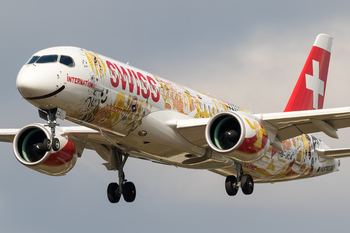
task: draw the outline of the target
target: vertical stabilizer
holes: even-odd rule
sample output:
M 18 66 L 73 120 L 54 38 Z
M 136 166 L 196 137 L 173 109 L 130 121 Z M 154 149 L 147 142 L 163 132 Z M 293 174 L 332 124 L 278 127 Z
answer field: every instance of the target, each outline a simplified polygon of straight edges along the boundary
M 284 111 L 286 112 L 291 111 L 309 110 L 316 109 L 322 109 L 324 102 L 326 87 L 327 77 L 330 59 L 332 43 L 333 38 L 328 35 L 324 34 L 319 34 L 317 37 L 308 57 L 303 69 L 300 75 L 297 83 L 295 87 Z

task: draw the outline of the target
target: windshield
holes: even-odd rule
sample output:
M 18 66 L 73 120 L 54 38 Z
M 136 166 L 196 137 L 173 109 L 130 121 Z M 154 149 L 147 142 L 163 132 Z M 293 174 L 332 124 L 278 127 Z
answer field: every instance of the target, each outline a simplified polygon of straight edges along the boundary
M 36 62 L 37 63 L 52 63 L 57 61 L 58 57 L 58 55 L 43 55 L 45 56 L 41 56 Z
M 75 65 L 74 61 L 71 57 L 63 55 L 61 55 L 59 62 L 62 64 L 66 65 L 70 67 L 74 67 Z
M 28 64 L 32 64 L 40 57 L 38 56 L 34 56 L 32 57 L 31 57 L 27 63 Z
M 39 63 L 41 64 L 46 63 L 53 63 L 57 62 L 58 58 L 58 55 L 45 55 L 41 56 L 32 56 L 26 64 L 30 64 Z M 69 56 L 63 55 L 61 55 L 59 59 L 59 63 L 63 64 L 70 67 L 74 67 L 75 65 L 74 59 Z

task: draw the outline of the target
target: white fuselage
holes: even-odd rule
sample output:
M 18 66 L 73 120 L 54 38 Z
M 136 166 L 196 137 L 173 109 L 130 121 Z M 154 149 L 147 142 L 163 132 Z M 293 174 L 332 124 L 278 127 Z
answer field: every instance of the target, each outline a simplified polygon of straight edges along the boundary
M 75 123 L 97 130 L 115 145 L 135 157 L 156 161 L 161 163 L 196 169 L 207 169 L 223 175 L 235 174 L 234 159 L 221 156 L 196 164 L 188 164 L 184 163 L 190 156 L 201 157 L 207 152 L 205 147 L 191 143 L 181 136 L 174 128 L 177 120 L 196 118 L 209 118 L 220 112 L 227 111 L 239 111 L 249 114 L 246 110 L 183 86 L 177 84 L 131 66 L 89 51 L 74 47 L 54 47 L 37 52 L 34 56 L 40 57 L 47 56 L 43 61 L 24 65 L 17 77 L 17 85 L 20 92 L 25 99 L 35 106 L 42 109 L 51 109 L 57 107 L 66 111 L 66 119 Z M 338 170 L 339 160 L 320 158 L 314 148 L 328 148 L 325 144 L 311 135 L 302 135 L 282 142 L 283 151 L 278 151 L 268 144 L 266 152 L 254 161 L 242 164 L 244 172 L 252 175 L 255 182 L 273 182 L 321 175 Z M 74 64 L 70 63 L 68 56 L 73 60 Z

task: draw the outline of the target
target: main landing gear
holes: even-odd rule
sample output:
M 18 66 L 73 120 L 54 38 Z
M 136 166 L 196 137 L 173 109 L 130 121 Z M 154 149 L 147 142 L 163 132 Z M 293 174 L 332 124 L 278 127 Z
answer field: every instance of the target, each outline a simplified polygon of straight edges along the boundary
M 40 149 L 48 151 L 52 149 L 51 148 L 55 151 L 58 151 L 60 148 L 60 142 L 58 138 L 55 138 L 55 127 L 58 126 L 56 119 L 57 121 L 56 113 L 57 115 L 57 108 L 55 108 L 47 110 L 39 109 L 39 115 L 42 119 L 47 120 L 48 125 L 51 129 L 51 139 L 45 138 L 43 142 L 44 143 L 39 143 L 37 147 Z
M 119 180 L 119 184 L 114 182 L 109 184 L 107 190 L 107 194 L 108 200 L 112 203 L 118 203 L 121 197 L 122 194 L 124 199 L 127 202 L 132 202 L 135 200 L 136 196 L 136 190 L 135 186 L 132 182 L 128 182 L 125 178 L 125 174 L 123 170 L 124 166 L 129 155 L 126 152 L 125 154 L 121 151 L 118 149 L 114 147 L 112 147 L 112 152 L 111 156 L 113 156 L 114 160 L 114 165 L 115 167 L 118 171 Z
M 253 193 L 254 187 L 254 182 L 252 176 L 248 174 L 243 174 L 242 166 L 239 162 L 236 165 L 237 175 L 237 179 L 236 176 L 227 176 L 226 178 L 225 185 L 226 191 L 229 196 L 235 196 L 237 193 L 240 186 L 242 190 L 242 191 L 245 195 L 249 195 Z

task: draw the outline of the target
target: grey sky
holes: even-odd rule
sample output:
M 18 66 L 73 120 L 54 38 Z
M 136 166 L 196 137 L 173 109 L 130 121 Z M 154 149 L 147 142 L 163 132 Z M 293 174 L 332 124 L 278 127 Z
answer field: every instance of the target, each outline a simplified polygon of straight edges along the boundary
M 70 45 L 82 47 L 124 62 L 171 80 L 256 112 L 274 112 L 283 111 L 316 36 L 320 33 L 327 33 L 334 37 L 332 54 L 325 103 L 325 108 L 349 106 L 350 68 L 350 21 L 348 1 L 217 1 L 90 1 L 39 1 L 35 0 L 27 1 L 2 0 L 0 10 L 0 61 L 2 86 L 0 84 L 1 108 L 1 119 L 0 128 L 20 128 L 30 123 L 41 121 L 35 108 L 22 99 L 15 86 L 15 78 L 20 68 L 34 52 L 45 48 L 60 45 Z M 95 152 L 86 150 L 74 169 L 64 177 L 49 177 L 31 170 L 18 163 L 13 154 L 11 144 L 1 143 L 0 170 L 0 232 L 7 232 L 163 232 L 221 232 L 225 231 L 250 232 L 262 231 L 279 232 L 311 231 L 316 232 L 343 231 L 348 228 L 350 177 L 350 159 L 343 159 L 339 172 L 323 177 L 283 183 L 256 185 L 253 196 L 245 196 L 241 193 L 231 199 L 224 191 L 224 177 L 205 171 L 197 171 L 165 166 L 129 159 L 126 168 L 127 178 L 135 183 L 138 195 L 134 203 L 128 204 L 123 201 L 116 205 L 109 204 L 106 195 L 107 183 L 117 180 L 117 173 L 108 171 L 101 165 L 102 161 Z M 340 140 L 333 140 L 319 134 L 331 147 L 349 147 L 350 130 L 340 130 Z

